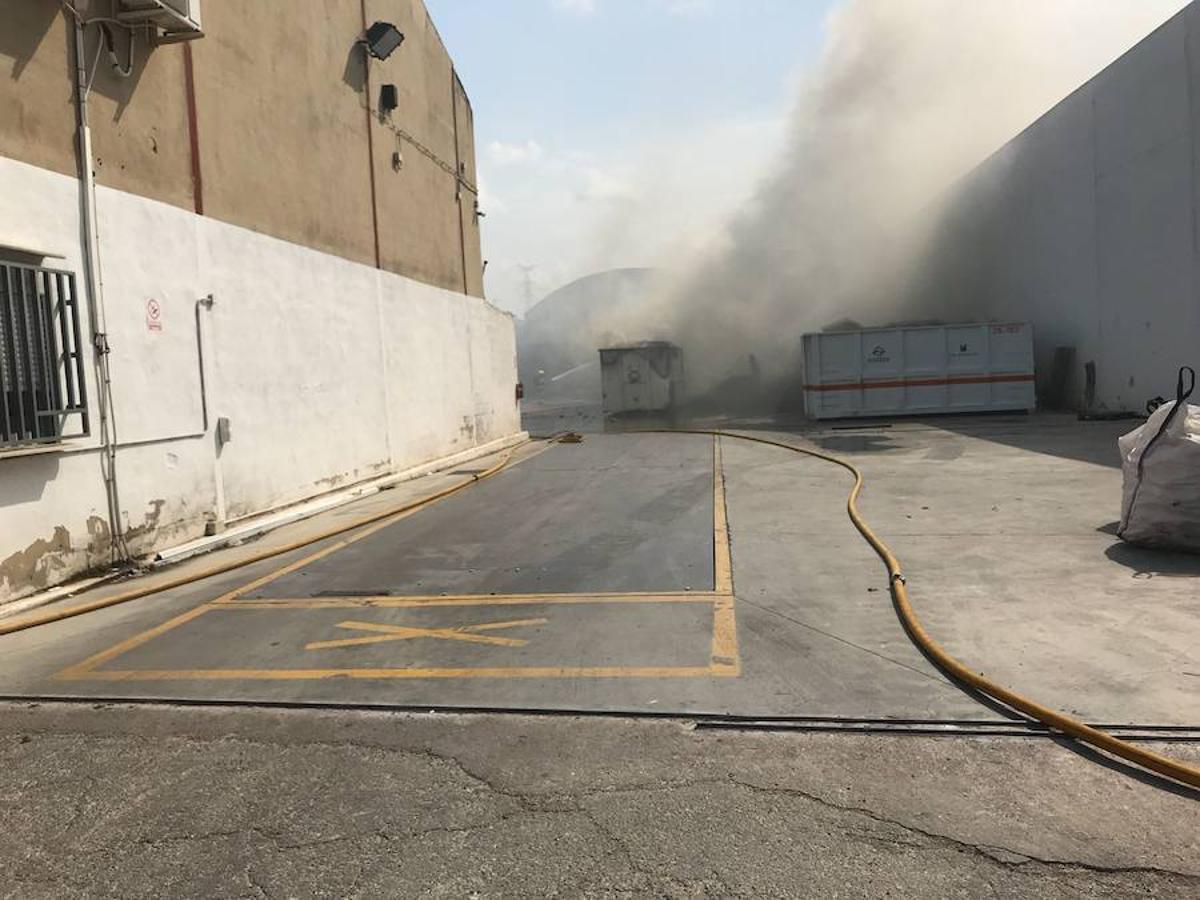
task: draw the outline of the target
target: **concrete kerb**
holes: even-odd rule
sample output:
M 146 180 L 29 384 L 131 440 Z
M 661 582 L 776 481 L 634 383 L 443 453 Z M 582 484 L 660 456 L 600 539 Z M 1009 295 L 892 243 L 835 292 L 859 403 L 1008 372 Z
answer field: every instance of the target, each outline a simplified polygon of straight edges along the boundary
M 528 439 L 528 433 L 523 431 L 471 449 L 397 472 L 375 478 L 336 492 L 257 516 L 212 536 L 208 536 L 160 551 L 155 556 L 151 565 L 155 568 L 179 562 L 196 555 L 226 546 L 366 497 L 399 483 L 438 472 L 511 447 Z
M 527 432 L 521 431 L 465 451 L 362 482 L 341 490 L 258 516 L 212 536 L 206 536 L 157 552 L 152 559 L 143 560 L 143 565 L 152 570 L 179 563 L 190 558 L 227 547 L 370 496 L 397 484 L 442 471 L 511 448 L 530 439 Z M 127 575 L 123 570 L 73 581 L 8 603 L 0 604 L 0 620 L 54 603 Z
M 125 577 L 128 573 L 123 570 L 115 570 L 101 575 L 79 578 L 38 593 L 0 604 L 0 619 L 11 617 L 53 603 L 70 598 L 79 593 L 98 587 Z

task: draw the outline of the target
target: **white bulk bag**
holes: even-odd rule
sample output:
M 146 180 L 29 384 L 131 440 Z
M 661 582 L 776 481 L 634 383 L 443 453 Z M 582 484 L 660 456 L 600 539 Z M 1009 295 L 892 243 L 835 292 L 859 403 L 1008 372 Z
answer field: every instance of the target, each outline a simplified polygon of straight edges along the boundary
M 1180 371 L 1176 400 L 1160 405 L 1142 426 L 1119 438 L 1123 475 L 1122 517 L 1117 535 L 1130 543 L 1159 548 L 1200 552 L 1200 406 L 1185 403 L 1194 388 L 1195 373 L 1186 367 Z M 1184 390 L 1184 372 L 1191 375 L 1191 386 Z

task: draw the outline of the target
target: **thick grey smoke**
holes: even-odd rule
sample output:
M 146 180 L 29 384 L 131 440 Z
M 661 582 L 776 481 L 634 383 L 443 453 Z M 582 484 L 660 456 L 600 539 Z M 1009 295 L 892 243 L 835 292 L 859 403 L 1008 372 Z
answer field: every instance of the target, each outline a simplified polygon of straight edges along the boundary
M 782 375 L 794 364 L 800 335 L 843 319 L 878 325 L 913 314 L 899 303 L 942 199 L 961 176 L 1181 7 L 1183 0 L 847 0 L 829 20 L 826 48 L 818 66 L 801 85 L 785 153 L 774 171 L 764 178 L 753 200 L 713 242 L 714 251 L 683 263 L 670 285 L 623 328 L 629 337 L 666 337 L 684 345 L 692 387 L 704 388 L 761 364 L 766 375 Z

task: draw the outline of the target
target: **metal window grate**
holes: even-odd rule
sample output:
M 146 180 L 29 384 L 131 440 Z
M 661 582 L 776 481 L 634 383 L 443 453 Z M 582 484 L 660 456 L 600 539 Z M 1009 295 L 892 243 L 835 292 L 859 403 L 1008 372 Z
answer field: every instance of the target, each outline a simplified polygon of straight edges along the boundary
M 73 273 L 0 261 L 0 448 L 30 444 L 55 443 L 67 437 L 86 436 L 89 431 L 76 281 Z M 76 428 L 67 429 L 70 418 L 77 416 Z

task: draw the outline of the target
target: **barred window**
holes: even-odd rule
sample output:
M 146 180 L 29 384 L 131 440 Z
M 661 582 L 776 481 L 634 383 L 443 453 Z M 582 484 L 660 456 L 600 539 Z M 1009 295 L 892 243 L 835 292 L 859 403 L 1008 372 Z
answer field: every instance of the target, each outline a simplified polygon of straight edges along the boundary
M 87 436 L 89 429 L 77 292 L 74 273 L 0 261 L 0 449 L 25 445 L 55 443 L 68 437 Z

